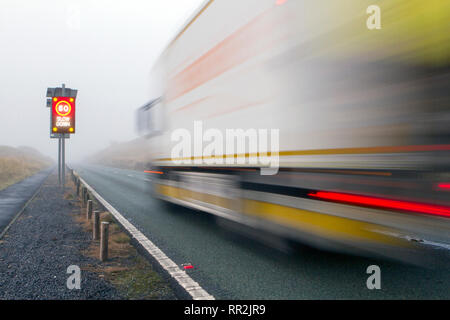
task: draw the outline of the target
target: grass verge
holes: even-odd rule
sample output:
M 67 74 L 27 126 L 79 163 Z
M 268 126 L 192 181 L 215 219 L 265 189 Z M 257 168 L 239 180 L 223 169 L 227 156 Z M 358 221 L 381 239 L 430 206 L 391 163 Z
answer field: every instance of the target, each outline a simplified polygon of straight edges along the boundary
M 4 146 L 0 146 L 0 190 L 4 189 L 11 185 L 16 183 L 30 176 L 51 165 L 52 160 L 40 154 L 37 150 L 27 147 L 22 147 L 16 148 Z

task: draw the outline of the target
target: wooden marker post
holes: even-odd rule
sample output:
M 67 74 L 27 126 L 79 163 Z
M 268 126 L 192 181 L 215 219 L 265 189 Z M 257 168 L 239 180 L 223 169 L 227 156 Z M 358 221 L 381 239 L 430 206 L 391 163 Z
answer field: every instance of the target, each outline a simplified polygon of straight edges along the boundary
M 108 258 L 108 245 L 109 227 L 109 223 L 107 222 L 102 222 L 101 225 L 101 231 L 100 250 L 100 260 L 103 261 L 107 260 Z
M 93 221 L 93 238 L 94 240 L 98 240 L 99 239 L 100 229 L 99 218 L 100 212 L 96 210 L 95 212 L 94 210 Z
M 92 215 L 92 200 L 88 200 L 87 202 L 86 215 L 86 219 L 89 221 L 91 219 Z

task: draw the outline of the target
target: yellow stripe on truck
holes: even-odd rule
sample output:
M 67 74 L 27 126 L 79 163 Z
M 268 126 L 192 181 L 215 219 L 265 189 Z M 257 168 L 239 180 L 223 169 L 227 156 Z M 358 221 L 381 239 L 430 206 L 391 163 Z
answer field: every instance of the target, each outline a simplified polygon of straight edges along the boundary
M 389 233 L 395 231 L 380 225 L 326 214 L 284 206 L 271 203 L 247 199 L 243 199 L 243 213 L 247 215 L 270 221 L 277 224 L 314 234 L 328 238 L 337 238 L 357 241 L 362 240 L 396 246 L 407 247 L 411 244 L 406 240 L 390 236 Z M 176 187 L 157 184 L 156 191 L 165 196 L 187 201 L 193 199 L 225 208 L 232 209 L 232 199 L 227 198 Z
M 298 156 L 321 155 L 340 155 L 363 154 L 379 154 L 402 153 L 419 152 L 442 151 L 450 151 L 450 144 L 445 145 L 420 145 L 398 146 L 389 146 L 367 147 L 343 148 L 321 149 L 302 150 L 278 151 L 278 156 Z M 165 158 L 155 159 L 158 161 L 176 161 L 206 159 L 242 158 L 243 157 L 247 158 L 251 157 L 268 156 L 272 156 L 272 152 L 267 152 L 267 154 L 256 153 L 234 154 L 221 155 L 203 156 L 196 156 L 173 158 Z M 277 155 L 277 153 L 273 154 Z
M 256 217 L 266 219 L 278 224 L 312 233 L 329 238 L 341 238 L 357 240 L 362 240 L 398 246 L 409 246 L 407 241 L 384 234 L 379 232 L 384 232 L 393 231 L 382 226 L 361 221 L 344 218 L 316 212 L 299 209 L 266 202 L 244 199 L 244 213 Z
M 191 199 L 197 200 L 227 209 L 231 209 L 232 205 L 231 203 L 231 199 L 214 195 L 209 194 L 181 188 L 164 185 L 158 184 L 156 186 L 156 191 L 165 196 L 187 201 Z

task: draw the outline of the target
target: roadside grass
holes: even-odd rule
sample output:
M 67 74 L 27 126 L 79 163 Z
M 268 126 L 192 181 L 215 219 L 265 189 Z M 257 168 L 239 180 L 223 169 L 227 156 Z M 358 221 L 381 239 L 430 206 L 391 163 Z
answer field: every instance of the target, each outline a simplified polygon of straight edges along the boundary
M 149 299 L 153 300 L 164 299 L 175 299 L 175 297 L 168 286 L 164 283 L 159 275 L 154 272 L 148 272 L 147 262 L 141 256 L 136 256 L 134 262 L 134 268 L 123 270 L 112 271 L 110 274 L 110 278 L 113 284 L 117 286 L 121 292 L 123 292 L 128 299 Z
M 64 195 L 64 199 L 69 200 L 73 200 L 74 198 L 73 194 L 69 193 L 67 193 Z
M 150 263 L 138 253 L 135 247 L 131 244 L 131 240 L 129 236 L 125 234 L 109 212 L 100 212 L 100 222 L 105 221 L 110 223 L 109 230 L 108 255 L 108 260 L 104 262 L 93 265 L 84 266 L 82 269 L 97 273 L 100 277 L 105 279 L 114 285 L 125 299 L 136 300 L 173 300 L 177 299 L 173 291 L 161 275 L 154 271 Z M 86 208 L 75 198 L 77 207 L 74 211 L 74 218 L 82 227 L 84 231 L 92 234 L 92 221 L 87 221 L 86 216 Z M 90 240 L 88 248 L 81 253 L 87 256 L 99 260 L 99 240 Z M 99 206 L 94 201 L 94 210 Z M 70 183 L 74 193 L 75 189 L 73 183 Z
M 27 177 L 32 175 L 40 170 L 40 166 L 34 165 L 31 163 L 27 163 L 21 159 L 7 158 L 0 158 L 0 190 L 5 188 L 26 178 Z
M 43 156 L 33 149 L 29 148 L 19 148 L 19 149 L 10 147 L 0 146 L 0 190 L 4 189 L 11 185 L 16 183 L 34 174 L 47 167 L 51 164 L 51 161 Z
M 122 233 L 117 233 L 119 234 L 115 234 L 113 239 L 112 240 L 117 243 L 119 244 L 123 244 L 130 243 L 130 237 Z

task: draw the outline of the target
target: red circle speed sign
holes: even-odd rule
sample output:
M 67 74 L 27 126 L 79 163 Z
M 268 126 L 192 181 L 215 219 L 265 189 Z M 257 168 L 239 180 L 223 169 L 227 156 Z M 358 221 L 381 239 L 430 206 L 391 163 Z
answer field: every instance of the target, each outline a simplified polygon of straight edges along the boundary
M 65 101 L 59 101 L 55 106 L 55 111 L 58 115 L 62 116 L 66 116 L 70 114 L 71 110 L 71 106 L 69 102 Z

